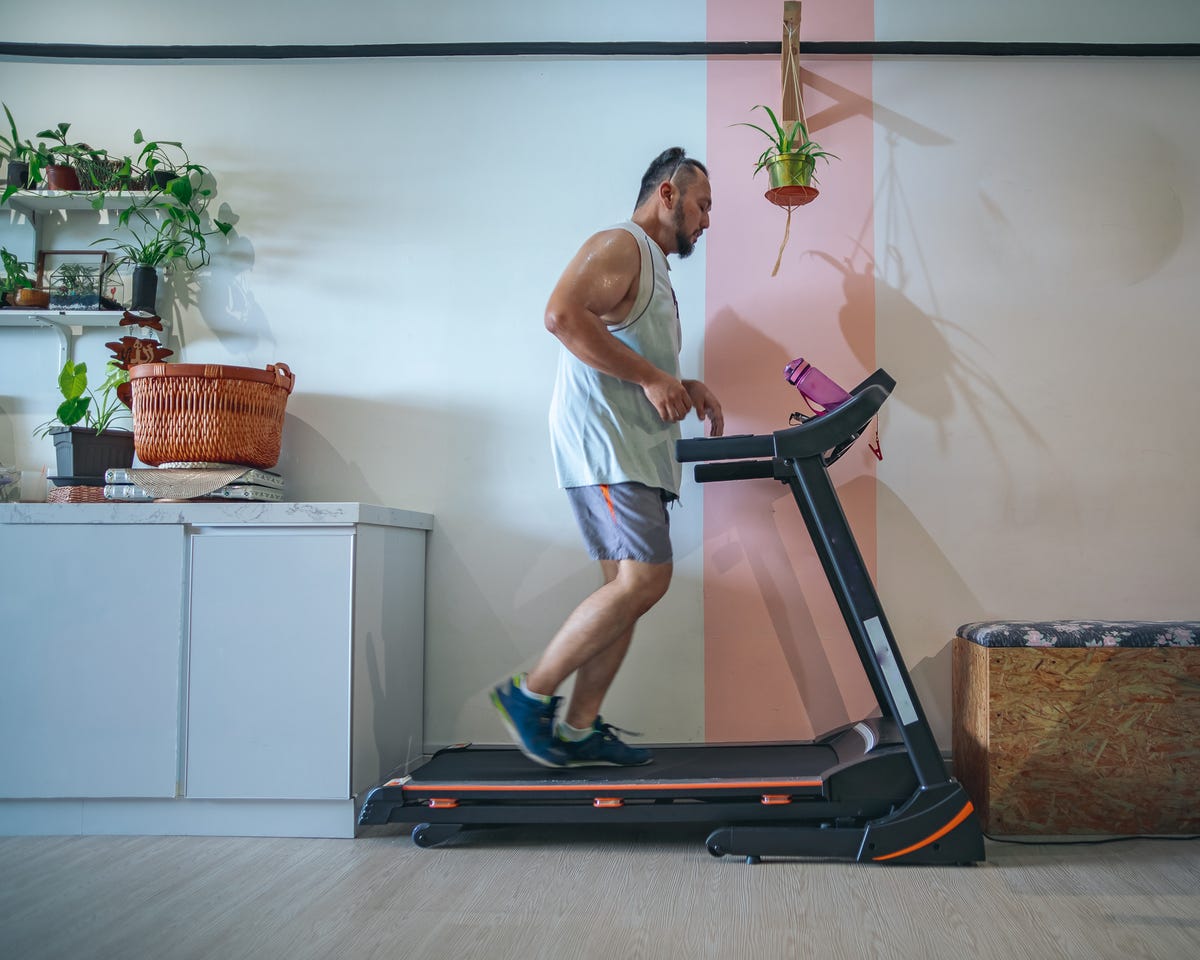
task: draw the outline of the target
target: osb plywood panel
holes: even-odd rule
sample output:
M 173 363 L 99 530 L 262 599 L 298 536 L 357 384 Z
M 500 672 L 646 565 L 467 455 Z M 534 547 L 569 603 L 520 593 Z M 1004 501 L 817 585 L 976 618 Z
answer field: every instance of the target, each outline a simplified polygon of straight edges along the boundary
M 979 741 L 980 750 L 963 755 L 963 782 L 987 794 L 980 811 L 986 830 L 999 834 L 1126 834 L 1191 833 L 1200 831 L 1200 652 L 1197 648 L 1087 648 L 1081 649 L 983 648 L 956 637 L 956 645 L 976 648 L 963 657 L 962 697 L 964 742 Z M 986 724 L 981 732 L 979 714 L 986 696 Z
M 988 649 L 957 636 L 952 646 L 953 711 L 952 752 L 955 775 L 971 798 L 982 823 L 987 824 L 989 813 L 988 748 L 989 733 L 988 724 Z

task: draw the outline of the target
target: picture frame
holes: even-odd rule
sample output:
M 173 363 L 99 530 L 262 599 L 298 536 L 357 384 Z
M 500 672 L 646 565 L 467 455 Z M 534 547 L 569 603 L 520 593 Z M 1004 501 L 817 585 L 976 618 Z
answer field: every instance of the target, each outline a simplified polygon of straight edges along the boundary
M 104 309 L 102 284 L 106 279 L 111 269 L 107 251 L 87 250 L 43 250 L 38 253 L 37 274 L 37 287 L 50 291 L 50 309 L 94 311 Z

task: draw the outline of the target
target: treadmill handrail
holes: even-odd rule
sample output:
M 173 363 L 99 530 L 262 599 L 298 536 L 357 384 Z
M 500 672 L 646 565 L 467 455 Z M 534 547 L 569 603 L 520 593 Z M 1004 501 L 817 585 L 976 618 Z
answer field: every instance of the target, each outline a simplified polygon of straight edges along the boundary
M 851 399 L 834 410 L 794 427 L 786 428 L 767 435 L 742 435 L 726 437 L 681 439 L 676 442 L 676 458 L 680 463 L 707 460 L 744 460 L 769 457 L 784 459 L 818 456 L 861 433 L 889 396 L 896 382 L 880 368 L 851 391 Z
M 706 437 L 682 439 L 676 441 L 676 458 L 680 463 L 707 460 L 737 460 L 770 457 L 775 456 L 775 439 L 773 435 L 744 435 L 710 438 Z

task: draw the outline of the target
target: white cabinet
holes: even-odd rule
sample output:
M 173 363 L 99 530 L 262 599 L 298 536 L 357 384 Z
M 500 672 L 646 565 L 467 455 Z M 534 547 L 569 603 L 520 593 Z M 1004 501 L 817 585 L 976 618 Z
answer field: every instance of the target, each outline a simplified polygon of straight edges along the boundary
M 251 535 L 239 530 L 218 529 L 193 536 L 188 671 L 186 792 L 189 797 L 322 799 L 345 798 L 349 793 L 350 759 L 350 684 L 354 543 L 353 532 L 279 531 Z
M 182 640 L 179 613 L 182 606 L 185 540 L 182 526 L 132 527 L 118 524 L 101 526 L 0 525 L 0 556 L 6 557 L 0 584 L 0 797 L 38 798 L 71 796 L 172 798 L 176 795 Z
M 425 547 L 431 516 L 357 504 L 62 504 L 0 505 L 0 555 L 28 559 L 9 566 L 0 605 L 0 833 L 146 833 L 353 836 L 357 803 L 368 788 L 422 753 Z

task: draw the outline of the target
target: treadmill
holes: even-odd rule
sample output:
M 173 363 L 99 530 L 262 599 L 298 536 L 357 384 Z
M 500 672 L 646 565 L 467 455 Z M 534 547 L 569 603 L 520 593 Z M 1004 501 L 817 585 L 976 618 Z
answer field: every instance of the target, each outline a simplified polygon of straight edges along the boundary
M 655 746 L 653 763 L 637 767 L 542 768 L 514 747 L 478 747 L 465 743 L 441 749 L 419 768 L 390 779 L 368 792 L 359 816 L 359 824 L 413 823 L 412 840 L 421 847 L 434 846 L 466 828 L 528 823 L 605 824 L 691 823 L 710 829 L 705 847 L 714 856 L 825 858 L 893 864 L 964 864 L 984 860 L 983 836 L 969 796 L 948 773 L 827 471 L 875 417 L 896 382 L 880 369 L 853 389 L 849 400 L 831 411 L 772 434 L 678 440 L 675 454 L 680 462 L 694 462 L 697 482 L 771 480 L 786 484 L 794 495 L 876 697 L 881 715 L 835 730 L 813 743 Z

